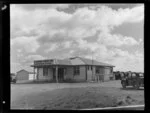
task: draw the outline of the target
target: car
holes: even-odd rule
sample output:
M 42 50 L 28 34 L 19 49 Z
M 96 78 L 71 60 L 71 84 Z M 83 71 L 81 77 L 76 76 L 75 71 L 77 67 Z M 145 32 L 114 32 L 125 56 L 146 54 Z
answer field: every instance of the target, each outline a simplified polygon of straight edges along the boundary
M 132 86 L 136 89 L 139 89 L 140 87 L 144 87 L 144 75 L 145 74 L 141 73 L 131 72 L 133 73 L 129 72 L 125 74 L 121 80 L 122 87 L 125 89 L 127 86 Z
M 10 79 L 11 83 L 16 83 L 16 75 L 15 74 L 11 74 Z

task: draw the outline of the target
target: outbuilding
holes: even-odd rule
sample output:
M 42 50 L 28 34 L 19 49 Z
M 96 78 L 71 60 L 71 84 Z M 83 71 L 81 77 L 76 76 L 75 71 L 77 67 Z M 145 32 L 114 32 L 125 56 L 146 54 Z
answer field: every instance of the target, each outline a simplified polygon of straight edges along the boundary
M 32 72 L 27 71 L 23 69 L 19 71 L 18 70 L 16 77 L 17 81 L 20 80 L 35 80 L 36 78 L 36 74 L 35 74 Z
M 36 71 L 37 75 L 37 80 L 54 80 L 57 82 L 66 80 L 83 81 L 106 81 L 110 80 L 111 77 L 113 77 L 113 67 L 116 67 L 112 65 L 100 62 L 99 62 L 95 60 L 79 57 L 72 57 L 74 58 L 60 59 L 56 59 L 38 60 L 34 61 L 34 64 L 30 66 L 33 67 L 35 73 Z

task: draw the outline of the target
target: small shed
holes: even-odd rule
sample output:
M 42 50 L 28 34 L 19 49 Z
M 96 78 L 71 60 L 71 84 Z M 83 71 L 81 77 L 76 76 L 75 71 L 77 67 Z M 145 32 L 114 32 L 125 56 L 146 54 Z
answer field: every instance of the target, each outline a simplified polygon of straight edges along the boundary
M 16 76 L 17 80 L 32 80 L 36 79 L 36 73 L 35 76 L 33 72 L 30 72 L 23 69 L 19 71 L 18 71 Z

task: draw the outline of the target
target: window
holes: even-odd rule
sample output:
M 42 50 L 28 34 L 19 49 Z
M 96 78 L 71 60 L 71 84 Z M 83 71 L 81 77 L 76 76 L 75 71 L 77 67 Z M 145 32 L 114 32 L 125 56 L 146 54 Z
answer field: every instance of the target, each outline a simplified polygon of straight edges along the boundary
M 48 68 L 43 68 L 43 76 L 48 76 Z
M 75 66 L 74 69 L 74 75 L 80 75 L 80 71 L 79 66 Z
M 99 74 L 100 73 L 99 68 L 100 67 L 96 67 L 96 74 Z
M 91 71 L 93 67 L 94 66 L 91 66 Z
M 92 70 L 93 67 L 91 66 L 87 66 L 88 71 L 89 70 Z
M 67 73 L 67 69 L 65 67 L 64 69 L 64 75 L 68 74 Z

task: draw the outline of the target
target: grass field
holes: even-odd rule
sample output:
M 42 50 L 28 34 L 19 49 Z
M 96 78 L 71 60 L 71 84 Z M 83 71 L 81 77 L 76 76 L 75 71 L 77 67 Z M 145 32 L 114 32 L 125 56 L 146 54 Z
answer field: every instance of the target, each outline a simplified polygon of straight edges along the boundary
M 131 87 L 127 88 L 126 90 L 122 89 L 120 82 L 121 81 L 109 81 L 111 82 L 97 83 L 55 83 L 35 84 L 11 84 L 11 109 L 80 109 L 87 108 L 108 107 L 113 107 L 118 106 L 144 104 L 144 91 L 143 89 L 139 90 L 135 90 Z

